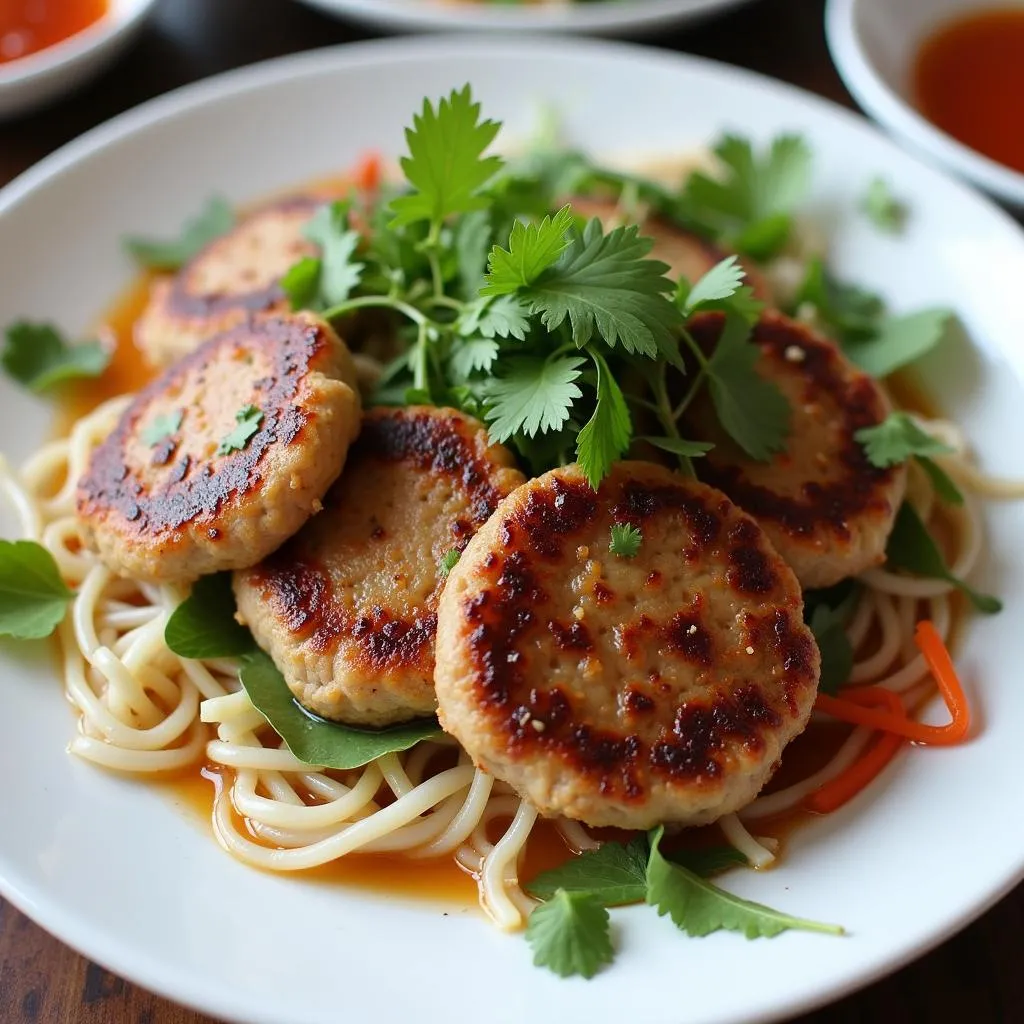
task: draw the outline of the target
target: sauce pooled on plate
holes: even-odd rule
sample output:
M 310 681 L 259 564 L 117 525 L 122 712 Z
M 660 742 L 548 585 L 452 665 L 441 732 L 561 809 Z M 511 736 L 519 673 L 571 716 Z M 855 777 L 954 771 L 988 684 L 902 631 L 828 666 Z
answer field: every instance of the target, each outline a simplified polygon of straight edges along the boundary
M 52 46 L 74 35 L 98 21 L 108 10 L 110 0 L 1 0 L 0 5 L 0 64 L 12 61 Z

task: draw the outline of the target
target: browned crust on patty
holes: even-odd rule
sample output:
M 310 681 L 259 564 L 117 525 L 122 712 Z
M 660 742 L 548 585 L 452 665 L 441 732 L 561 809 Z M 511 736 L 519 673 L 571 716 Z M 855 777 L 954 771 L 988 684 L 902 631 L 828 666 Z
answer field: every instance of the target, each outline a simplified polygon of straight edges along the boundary
M 447 551 L 461 551 L 506 495 L 523 481 L 508 450 L 488 442 L 485 425 L 453 409 L 414 406 L 400 409 L 378 408 L 367 413 L 344 473 L 327 495 L 323 512 L 313 523 L 261 565 L 235 576 L 240 609 L 262 645 L 269 649 L 300 699 L 319 714 L 355 723 L 377 725 L 434 711 L 433 680 L 437 598 L 445 583 L 436 566 Z M 398 497 L 401 507 L 379 507 L 395 485 L 407 488 Z M 393 581 L 391 595 L 380 592 L 380 577 Z
M 349 354 L 330 327 L 309 314 L 261 319 L 234 327 L 205 343 L 144 388 L 132 401 L 107 439 L 94 451 L 78 487 L 77 510 L 98 547 L 116 569 L 147 579 L 191 579 L 208 572 L 257 562 L 285 538 L 278 533 L 294 520 L 294 533 L 339 471 L 358 422 L 359 403 Z M 181 453 L 196 442 L 189 435 L 191 409 L 185 404 L 181 429 L 148 449 L 145 462 L 138 462 L 139 436 L 154 409 L 176 404 L 169 396 L 206 393 L 212 402 L 227 382 L 223 377 L 226 362 L 232 380 L 262 414 L 259 428 L 241 449 L 221 455 L 212 452 L 207 459 Z M 262 495 L 280 488 L 293 493 L 309 507 L 261 509 Z M 246 537 L 246 550 L 232 549 L 233 527 L 253 527 L 265 525 L 266 532 Z M 206 554 L 195 551 L 195 540 Z M 319 464 L 303 465 L 311 458 Z
M 716 449 L 695 463 L 700 478 L 721 490 L 759 521 L 806 586 L 826 586 L 880 561 L 903 490 L 904 466 L 881 468 L 871 465 L 855 432 L 882 422 L 891 408 L 883 391 L 873 379 L 853 366 L 835 345 L 801 323 L 772 310 L 764 312 L 752 332 L 751 343 L 759 346 L 762 355 L 757 371 L 783 385 L 790 396 L 793 418 L 786 449 L 764 464 L 750 459 L 724 435 L 706 401 L 696 407 L 692 420 L 701 437 L 716 442 Z M 714 349 L 725 319 L 718 313 L 698 315 L 690 325 L 691 334 L 706 352 Z
M 751 777 L 735 790 L 746 803 L 770 774 L 782 745 L 804 726 L 816 688 L 820 660 L 812 637 L 802 620 L 802 591 L 754 521 L 719 492 L 648 463 L 619 463 L 595 494 L 575 467 L 550 472 L 517 491 L 501 505 L 456 566 L 441 601 L 437 685 L 442 720 L 480 764 L 517 788 L 545 813 L 563 813 L 596 824 L 646 827 L 658 821 L 703 822 L 735 808 L 726 792 L 740 770 Z M 576 551 L 610 562 L 612 571 L 586 585 L 586 603 L 569 608 L 565 583 Z M 642 566 L 606 553 L 611 523 L 634 524 L 657 550 L 647 550 Z M 665 614 L 658 601 L 666 576 L 693 572 L 693 586 Z M 722 601 L 733 603 L 738 610 L 723 627 Z M 577 780 L 572 796 L 560 792 L 568 775 Z M 614 671 L 615 691 L 600 688 Z M 627 582 L 618 589 L 609 579 L 614 572 Z

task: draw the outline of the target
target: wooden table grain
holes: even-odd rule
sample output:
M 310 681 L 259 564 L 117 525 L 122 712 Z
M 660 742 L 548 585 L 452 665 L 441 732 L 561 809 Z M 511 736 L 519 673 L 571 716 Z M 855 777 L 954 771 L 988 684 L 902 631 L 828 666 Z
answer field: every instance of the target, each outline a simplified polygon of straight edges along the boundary
M 127 108 L 177 86 L 214 73 L 281 54 L 365 38 L 366 33 L 353 25 L 332 21 L 289 0 L 162 0 L 137 45 L 98 81 L 55 107 L 0 126 L 0 185 L 71 138 Z M 1024 972 L 1019 968 L 1024 947 L 1024 885 L 964 931 L 918 961 L 865 990 L 800 1019 L 799 1024 L 924 1023 L 1014 1024 L 1024 1021 Z M 157 997 L 89 962 L 40 929 L 9 905 L 0 900 L 0 1023 L 20 1024 L 211 1024 L 210 1018 Z M 719 18 L 654 40 L 658 46 L 711 57 L 750 68 L 799 85 L 847 105 L 853 105 L 830 63 L 823 36 L 821 0 L 761 0 Z M 871 878 L 852 880 L 868 888 Z

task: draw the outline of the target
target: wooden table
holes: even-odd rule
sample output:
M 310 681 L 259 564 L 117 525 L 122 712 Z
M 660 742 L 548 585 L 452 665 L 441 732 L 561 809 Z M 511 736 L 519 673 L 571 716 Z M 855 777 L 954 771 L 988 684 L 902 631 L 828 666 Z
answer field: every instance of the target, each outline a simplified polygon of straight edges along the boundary
M 322 17 L 289 0 L 163 0 L 135 48 L 98 82 L 56 107 L 0 127 L 0 185 L 66 141 L 124 109 L 184 83 L 234 67 L 289 52 L 367 37 L 360 29 Z M 961 934 L 899 973 L 826 1009 L 802 1018 L 800 1024 L 904 1024 L 908 1022 L 998 1024 L 1024 1023 L 1024 973 L 1019 965 L 1024 948 L 1024 885 Z M 0 900 L 0 1021 L 4 1024 L 200 1024 L 211 1019 L 151 995 L 77 955 Z M 848 105 L 853 105 L 829 61 L 823 34 L 821 0 L 763 0 L 688 31 L 658 36 L 657 44 L 742 65 L 797 84 Z

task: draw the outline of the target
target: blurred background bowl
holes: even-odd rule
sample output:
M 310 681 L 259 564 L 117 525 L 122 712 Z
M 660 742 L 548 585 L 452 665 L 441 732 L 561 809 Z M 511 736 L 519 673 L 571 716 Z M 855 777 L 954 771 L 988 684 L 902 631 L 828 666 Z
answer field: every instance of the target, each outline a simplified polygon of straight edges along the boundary
M 675 25 L 699 20 L 750 0 L 608 0 L 604 2 L 585 3 L 569 0 L 553 3 L 512 4 L 450 0 L 300 0 L 308 5 L 330 14 L 352 18 L 386 31 L 504 31 L 540 32 L 551 31 L 604 35 L 644 35 Z
M 974 183 L 1004 202 L 1024 209 L 1024 175 L 977 152 L 935 126 L 914 107 L 911 72 L 921 45 L 939 25 L 961 15 L 991 10 L 999 5 L 993 0 L 828 0 L 826 11 L 826 36 L 832 58 L 843 81 L 860 106 L 889 132 L 926 157 Z
M 131 40 L 157 0 L 110 0 L 109 10 L 94 24 L 56 44 L 0 65 L 0 120 L 24 113 L 75 89 L 113 60 Z

